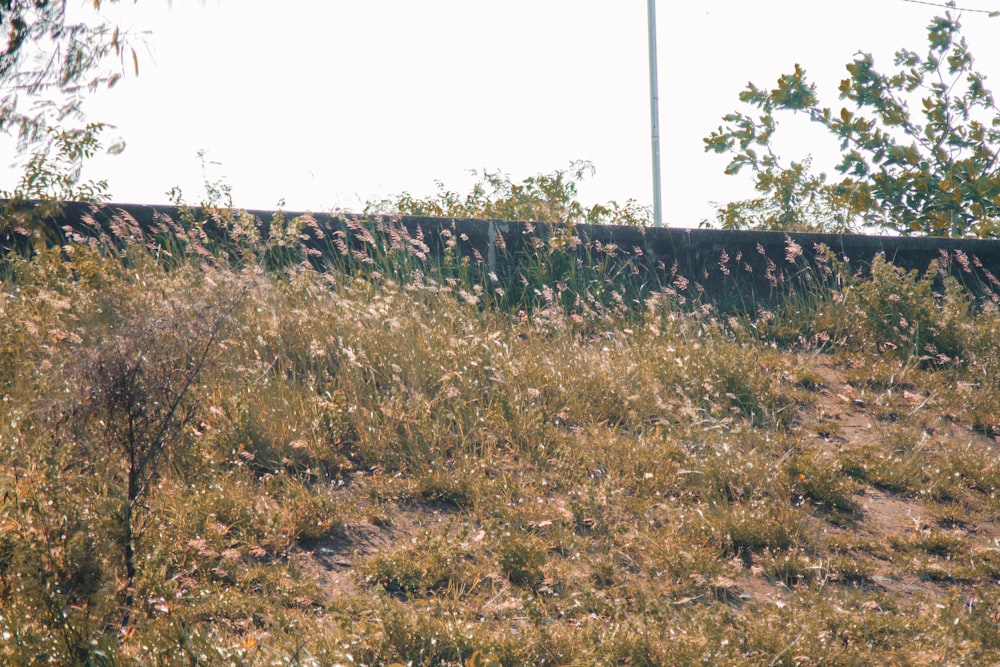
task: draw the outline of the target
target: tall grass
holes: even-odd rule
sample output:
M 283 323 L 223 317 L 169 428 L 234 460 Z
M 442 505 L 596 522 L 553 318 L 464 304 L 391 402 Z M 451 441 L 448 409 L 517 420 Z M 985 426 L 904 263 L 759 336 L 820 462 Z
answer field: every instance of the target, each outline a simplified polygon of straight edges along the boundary
M 7 259 L 0 305 L 0 655 L 7 664 L 464 664 L 491 655 L 502 664 L 861 664 L 923 660 L 987 665 L 1000 658 L 994 626 L 1000 565 L 986 517 L 996 515 L 999 478 L 993 434 L 1000 369 L 997 314 L 991 297 L 977 302 L 956 281 L 908 274 L 878 259 L 865 277 L 835 263 L 804 265 L 799 257 L 771 259 L 777 275 L 799 275 L 778 309 L 733 313 L 710 302 L 690 278 L 665 269 L 661 284 L 639 287 L 605 247 L 579 262 L 572 229 L 527 245 L 495 279 L 459 236 L 431 261 L 427 241 L 392 218 L 346 219 L 334 230 L 279 217 L 263 228 L 237 212 L 221 209 L 166 221 L 150 236 L 123 218 L 112 229 Z M 858 398 L 841 403 L 872 421 L 864 443 L 818 435 L 831 400 L 823 373 L 834 367 Z M 873 533 L 862 506 L 877 493 L 921 511 L 892 535 Z M 129 442 L 156 453 L 141 494 L 129 493 Z M 116 384 L 112 361 L 136 370 L 132 384 Z M 167 438 L 151 439 L 147 430 L 165 422 Z M 177 418 L 164 422 L 163 405 L 177 405 Z

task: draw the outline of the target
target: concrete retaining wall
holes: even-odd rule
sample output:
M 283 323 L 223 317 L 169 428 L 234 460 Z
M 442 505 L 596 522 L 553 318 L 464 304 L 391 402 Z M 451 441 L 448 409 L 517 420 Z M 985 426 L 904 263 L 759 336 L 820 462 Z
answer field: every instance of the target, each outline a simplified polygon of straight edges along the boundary
M 498 271 L 509 269 L 511 259 L 531 253 L 546 252 L 555 245 L 575 255 L 579 262 L 602 262 L 615 271 L 629 274 L 633 283 L 662 287 L 676 284 L 678 276 L 716 300 L 740 300 L 769 294 L 808 267 L 825 264 L 824 254 L 828 251 L 855 271 L 862 271 L 880 253 L 901 268 L 923 271 L 936 261 L 967 284 L 998 288 L 995 276 L 1000 276 L 1000 241 L 992 240 L 762 232 L 579 225 L 570 229 L 533 223 L 403 216 L 379 219 L 421 239 L 432 256 L 450 250 L 473 258 L 487 270 Z M 114 204 L 98 206 L 70 202 L 50 225 L 62 233 L 95 234 L 98 228 L 110 229 L 125 220 L 143 230 L 153 230 L 165 220 L 179 220 L 182 212 L 175 207 Z M 314 245 L 319 252 L 330 252 L 329 235 L 363 219 L 353 216 L 310 214 L 316 229 L 324 230 L 327 243 L 320 243 L 317 232 L 303 237 L 305 243 Z M 275 211 L 248 211 L 266 236 Z M 286 220 L 306 214 L 298 212 L 282 212 Z

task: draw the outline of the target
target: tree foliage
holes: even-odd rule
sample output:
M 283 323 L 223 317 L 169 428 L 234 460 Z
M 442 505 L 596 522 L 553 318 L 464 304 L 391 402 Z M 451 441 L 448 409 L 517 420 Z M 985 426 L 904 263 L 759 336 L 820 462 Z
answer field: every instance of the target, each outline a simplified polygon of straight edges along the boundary
M 995 237 L 1000 234 L 1000 113 L 960 31 L 959 17 L 949 12 L 933 19 L 928 27 L 926 55 L 902 48 L 895 55 L 893 72 L 882 73 L 869 53 L 859 53 L 847 67 L 849 77 L 840 82 L 840 99 L 849 103 L 838 110 L 820 105 L 815 88 L 798 64 L 769 91 L 751 84 L 740 95 L 740 100 L 754 108 L 752 113 L 735 112 L 724 116 L 724 124 L 705 139 L 706 150 L 732 156 L 725 172 L 734 175 L 746 167 L 753 171 L 760 198 L 730 204 L 719 210 L 720 221 L 728 228 L 817 229 L 843 231 L 874 227 L 906 234 Z M 779 111 L 803 115 L 827 129 L 839 142 L 842 158 L 836 167 L 840 180 L 810 172 L 808 160 L 783 164 L 773 145 Z
M 447 189 L 442 182 L 437 182 L 438 193 L 424 198 L 417 198 L 406 192 L 386 200 L 368 203 L 366 213 L 390 213 L 402 215 L 529 221 L 556 224 L 612 224 L 642 226 L 650 224 L 650 211 L 631 198 L 623 204 L 612 201 L 606 204 L 584 205 L 578 200 L 578 184 L 596 171 L 590 162 L 576 161 L 567 169 L 525 178 L 519 183 L 513 182 L 509 175 L 498 172 L 473 172 L 478 178 L 470 191 L 464 195 Z
M 104 86 L 113 87 L 120 79 L 127 60 L 138 75 L 138 59 L 135 50 L 126 44 L 126 35 L 100 14 L 102 4 L 118 4 L 123 0 L 92 0 L 93 14 L 88 17 L 84 10 L 79 17 L 67 11 L 67 0 L 0 0 L 0 27 L 8 40 L 0 56 L 0 130 L 17 136 L 21 149 L 48 140 L 50 129 L 68 118 L 82 118 L 81 106 L 85 94 Z M 116 58 L 120 67 L 109 67 Z
M 68 6 L 67 0 L 0 0 L 0 28 L 7 39 L 0 51 L 0 132 L 16 137 L 18 152 L 26 156 L 20 181 L 12 191 L 0 191 L 0 197 L 10 200 L 31 199 L 57 202 L 70 199 L 97 200 L 106 198 L 106 182 L 80 181 L 83 163 L 101 148 L 99 136 L 106 126 L 98 122 L 86 122 L 83 107 L 85 96 L 103 87 L 112 87 L 120 80 L 126 67 L 138 74 L 138 58 L 134 49 L 127 44 L 127 35 L 101 13 L 102 6 L 138 0 L 89 0 L 80 7 Z M 119 142 L 106 149 L 112 153 L 120 152 L 124 145 Z

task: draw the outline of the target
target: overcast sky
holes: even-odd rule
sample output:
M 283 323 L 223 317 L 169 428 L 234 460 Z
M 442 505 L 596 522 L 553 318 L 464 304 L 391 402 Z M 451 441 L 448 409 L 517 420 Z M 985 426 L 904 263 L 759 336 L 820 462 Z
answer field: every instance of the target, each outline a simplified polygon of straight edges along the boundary
M 366 200 L 406 191 L 419 196 L 433 192 L 436 179 L 459 191 L 470 185 L 469 169 L 503 170 L 515 179 L 567 167 L 572 160 L 590 160 L 598 172 L 580 190 L 586 203 L 630 199 L 651 204 L 646 2 L 639 0 L 282 0 L 142 0 L 122 15 L 133 31 L 150 31 L 139 51 L 141 73 L 90 100 L 90 116 L 117 126 L 108 140 L 119 135 L 128 143 L 124 154 L 95 161 L 88 176 L 108 179 L 115 202 L 163 203 L 171 186 L 180 186 L 190 203 L 204 197 L 200 149 L 207 154 L 209 179 L 230 182 L 238 207 L 271 209 L 284 199 L 287 210 L 359 210 Z M 822 3 L 799 0 L 705 0 L 673 2 L 658 2 L 664 218 L 671 227 L 692 227 L 714 214 L 712 204 L 750 195 L 750 176 L 726 177 L 724 157 L 704 152 L 702 139 L 720 124 L 722 115 L 739 108 L 737 94 L 750 82 L 770 86 L 797 62 L 818 85 L 822 103 L 836 105 L 836 87 L 854 53 L 867 51 L 887 70 L 899 47 L 925 52 L 927 22 L 943 9 L 897 0 L 840 0 Z M 966 12 L 962 21 L 977 65 L 1000 95 L 1000 20 Z M 817 128 L 794 128 L 782 146 L 790 159 L 813 153 L 819 165 L 836 153 L 836 143 Z M 996 10 L 1000 2 L 968 0 L 963 7 Z M 8 171 L 0 188 L 11 187 L 14 174 Z

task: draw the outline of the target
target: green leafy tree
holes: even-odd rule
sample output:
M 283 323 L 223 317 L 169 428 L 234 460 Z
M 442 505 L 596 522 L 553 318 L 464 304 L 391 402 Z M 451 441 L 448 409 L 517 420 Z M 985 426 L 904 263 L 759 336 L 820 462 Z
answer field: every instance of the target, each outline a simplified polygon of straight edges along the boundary
M 756 111 L 749 113 L 735 112 L 724 117 L 725 124 L 705 139 L 706 150 L 732 156 L 725 173 L 735 174 L 748 167 L 754 174 L 759 198 L 731 204 L 720 209 L 719 220 L 728 228 L 820 229 L 842 231 L 876 227 L 904 234 L 1000 236 L 1000 112 L 975 65 L 957 17 L 950 12 L 931 20 L 926 55 L 903 49 L 896 53 L 893 72 L 880 72 L 870 54 L 860 52 L 847 67 L 849 77 L 840 82 L 840 98 L 850 104 L 837 110 L 819 105 L 814 86 L 798 64 L 769 91 L 751 84 L 739 97 Z M 840 143 L 842 158 L 836 168 L 841 180 L 810 172 L 808 161 L 784 164 L 773 148 L 778 112 L 801 114 L 826 128 Z
M 86 122 L 82 107 L 86 95 L 102 87 L 114 87 L 128 66 L 138 75 L 138 57 L 133 47 L 127 45 L 127 34 L 102 15 L 102 6 L 124 3 L 134 4 L 138 0 L 90 0 L 68 8 L 66 0 L 0 0 L 0 25 L 7 44 L 0 39 L 0 132 L 15 137 L 22 160 L 20 180 L 8 189 L 0 189 L 0 199 L 5 200 L 0 217 L 0 238 L 9 246 L 12 236 L 31 236 L 34 242 L 45 242 L 52 234 L 43 221 L 58 210 L 62 201 L 102 201 L 108 199 L 107 182 L 81 179 L 83 164 L 103 149 L 100 136 L 107 126 L 101 122 Z M 121 151 L 125 145 L 119 141 L 106 149 L 113 154 Z
M 416 198 L 405 192 L 392 198 L 367 204 L 365 213 L 390 213 L 402 215 L 529 221 L 556 224 L 613 224 L 641 226 L 650 224 L 650 210 L 630 198 L 624 205 L 612 202 L 587 206 L 578 200 L 578 184 L 596 171 L 590 162 L 576 161 L 571 163 L 569 168 L 526 178 L 519 183 L 513 182 L 508 174 L 485 171 L 480 175 L 474 172 L 478 179 L 469 192 L 463 195 L 448 189 L 441 182 L 437 183 L 438 193 L 425 198 Z
M 51 130 L 64 124 L 66 119 L 83 119 L 82 106 L 85 95 L 103 86 L 112 87 L 121 79 L 126 63 L 138 74 L 138 59 L 135 50 L 126 44 L 126 34 L 99 13 L 102 5 L 119 4 L 123 0 L 92 0 L 93 13 L 88 16 L 88 9 L 67 12 L 67 0 L 0 0 L 0 28 L 7 39 L 6 47 L 0 53 L 0 131 L 17 136 L 19 148 L 24 150 L 53 142 Z

